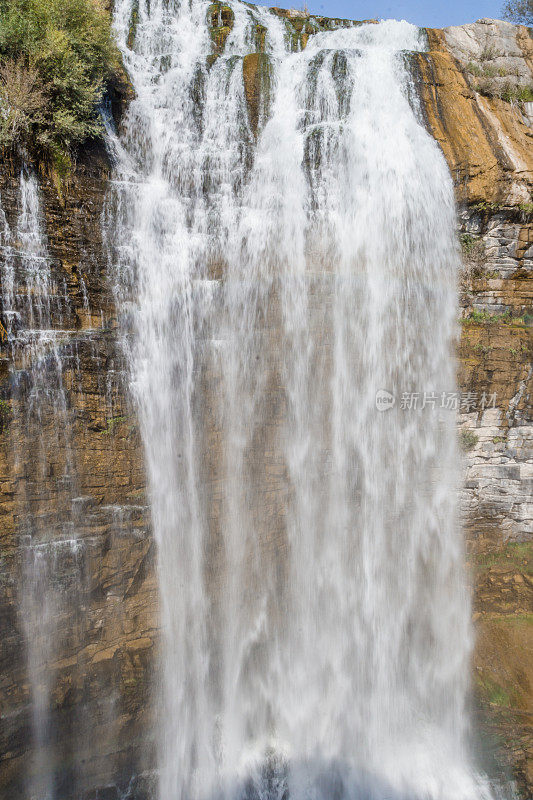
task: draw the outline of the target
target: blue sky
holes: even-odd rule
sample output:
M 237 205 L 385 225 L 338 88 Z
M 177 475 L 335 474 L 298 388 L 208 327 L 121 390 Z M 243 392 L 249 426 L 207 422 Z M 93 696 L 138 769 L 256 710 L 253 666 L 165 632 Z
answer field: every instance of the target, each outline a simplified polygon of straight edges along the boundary
M 448 25 L 457 25 L 471 22 L 483 17 L 501 18 L 501 10 L 505 0 L 307 0 L 307 6 L 311 12 L 327 16 L 353 19 L 380 18 L 388 18 L 405 19 L 420 26 L 429 27 L 444 27 Z M 264 5 L 278 5 L 285 8 L 290 7 L 301 8 L 304 4 L 303 0 L 295 0 L 286 2 L 271 0 L 271 2 L 260 2 Z

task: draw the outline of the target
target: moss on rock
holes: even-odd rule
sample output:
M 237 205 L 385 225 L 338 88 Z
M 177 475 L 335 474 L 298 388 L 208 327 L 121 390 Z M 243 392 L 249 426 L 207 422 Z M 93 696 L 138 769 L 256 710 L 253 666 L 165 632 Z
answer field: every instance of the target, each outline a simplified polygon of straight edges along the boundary
M 253 36 L 256 51 L 261 53 L 265 51 L 265 47 L 267 28 L 260 24 L 256 24 L 254 28 Z
M 271 72 L 271 64 L 268 55 L 261 53 L 252 53 L 243 58 L 243 81 L 248 108 L 250 127 L 255 136 L 262 120 L 267 115 L 270 94 Z
M 127 43 L 128 48 L 132 49 L 134 45 L 136 34 L 138 22 L 139 11 L 139 7 L 138 0 L 135 0 L 132 7 L 129 24 Z
M 208 60 L 208 66 L 209 68 L 219 55 L 223 52 L 227 38 L 233 28 L 234 22 L 234 13 L 230 7 L 221 3 L 215 2 L 208 7 L 207 14 L 207 22 L 213 46 L 213 52 Z

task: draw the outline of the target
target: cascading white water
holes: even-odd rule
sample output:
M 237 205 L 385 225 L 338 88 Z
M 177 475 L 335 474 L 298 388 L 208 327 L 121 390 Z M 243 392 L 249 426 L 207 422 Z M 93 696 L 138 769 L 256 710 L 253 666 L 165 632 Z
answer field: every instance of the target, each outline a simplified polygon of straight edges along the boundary
M 461 535 L 455 513 L 457 462 L 453 414 L 431 401 L 417 410 L 401 407 L 402 393 L 452 392 L 456 268 L 452 182 L 439 149 L 421 124 L 403 52 L 423 48 L 420 32 L 408 23 L 389 22 L 315 34 L 302 52 L 289 53 L 283 22 L 269 11 L 232 1 L 234 21 L 222 54 L 211 64 L 206 3 L 118 0 L 115 27 L 136 94 L 115 145 L 116 179 L 107 214 L 108 238 L 144 440 L 158 553 L 163 642 L 159 751 L 160 800 L 246 795 L 252 798 L 410 797 L 455 800 L 491 797 L 488 783 L 470 766 L 466 699 L 470 634 Z M 265 98 L 256 139 L 243 82 L 243 58 L 254 49 L 254 25 L 266 27 Z M 379 389 L 395 395 L 395 407 L 381 412 L 375 405 Z M 128 27 L 137 14 L 134 38 Z
M 36 800 L 55 800 L 57 769 L 53 713 L 56 672 L 54 664 L 58 657 L 61 625 L 66 608 L 80 606 L 83 595 L 81 579 L 84 544 L 77 539 L 72 505 L 77 493 L 71 441 L 71 423 L 64 380 L 65 360 L 74 355 L 61 328 L 63 314 L 68 313 L 68 300 L 55 283 L 45 230 L 40 192 L 36 176 L 23 170 L 20 175 L 17 219 L 11 230 L 0 202 L 0 248 L 4 345 L 11 354 L 9 438 L 17 479 L 16 499 L 18 507 L 22 562 L 18 591 L 21 627 L 25 638 L 30 736 L 27 743 L 33 754 L 25 779 L 27 795 Z

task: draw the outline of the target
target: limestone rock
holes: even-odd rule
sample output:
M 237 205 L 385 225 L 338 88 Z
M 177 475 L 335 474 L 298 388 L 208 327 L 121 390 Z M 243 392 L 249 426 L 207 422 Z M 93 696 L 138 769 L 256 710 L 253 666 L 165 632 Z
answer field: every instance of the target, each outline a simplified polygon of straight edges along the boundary
M 455 182 L 458 200 L 474 203 L 484 202 L 514 206 L 531 203 L 533 180 L 533 133 L 520 107 L 496 96 L 488 97 L 474 90 L 470 84 L 465 70 L 466 64 L 458 59 L 474 50 L 481 51 L 482 41 L 473 37 L 478 28 L 491 27 L 477 23 L 464 29 L 428 30 L 429 52 L 412 55 L 428 128 L 440 144 Z M 514 52 L 521 52 L 521 56 L 515 55 L 525 81 L 527 72 L 532 82 L 528 49 L 521 50 L 518 44 L 520 29 L 510 25 Z M 497 46 L 503 49 L 510 33 L 507 23 L 501 23 L 507 37 L 500 40 L 496 37 Z M 467 43 L 471 50 L 466 50 Z

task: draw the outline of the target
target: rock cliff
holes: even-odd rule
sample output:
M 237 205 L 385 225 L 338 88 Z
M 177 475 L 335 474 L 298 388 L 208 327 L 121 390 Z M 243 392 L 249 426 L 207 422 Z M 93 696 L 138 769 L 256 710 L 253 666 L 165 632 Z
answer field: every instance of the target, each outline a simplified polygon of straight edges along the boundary
M 53 665 L 53 685 L 40 687 L 53 710 L 44 730 L 56 759 L 45 768 L 48 779 L 62 798 L 145 798 L 153 779 L 153 685 L 158 636 L 157 594 L 141 444 L 120 346 L 101 233 L 110 163 L 106 152 L 93 148 L 84 153 L 61 197 L 50 179 L 39 178 L 43 210 L 42 229 L 51 276 L 50 344 L 17 343 L 5 337 L 0 346 L 0 632 L 0 788 L 6 798 L 25 798 L 41 767 L 30 747 L 35 702 L 27 675 L 30 668 L 44 685 L 42 663 L 48 658 Z M 482 730 L 497 740 L 497 770 L 510 769 L 524 798 L 533 793 L 533 500 L 532 351 L 533 269 L 533 107 L 529 98 L 533 81 L 533 44 L 528 29 L 490 20 L 460 27 L 428 31 L 428 52 L 410 56 L 414 88 L 420 98 L 425 124 L 441 147 L 455 182 L 464 266 L 461 282 L 458 409 L 465 473 L 461 497 L 473 576 L 478 637 L 473 669 Z M 20 163 L 10 162 L 0 168 L 0 272 L 2 283 L 2 326 L 9 329 L 7 294 L 16 306 L 33 308 L 20 231 L 23 212 Z M 243 78 L 254 133 L 267 109 L 268 61 L 257 29 L 257 53 L 244 61 Z M 353 24 L 280 11 L 296 50 L 324 26 Z M 216 2 L 211 8 L 214 59 L 222 51 L 232 15 Z M 32 586 L 36 576 L 48 577 L 54 564 L 55 585 L 36 595 Z M 77 529 L 76 543 L 68 547 L 68 530 Z M 61 539 L 63 551 L 57 553 L 53 539 Z
M 150 764 L 150 748 L 146 741 L 150 707 L 148 674 L 153 670 L 157 623 L 157 605 L 141 451 L 135 420 L 124 390 L 124 368 L 117 343 L 115 320 L 102 245 L 101 220 L 109 166 L 105 154 L 92 151 L 81 161 L 61 201 L 51 180 L 40 179 L 45 231 L 57 311 L 52 321 L 58 337 L 45 346 L 2 344 L 2 406 L 4 413 L 0 447 L 0 512 L 2 516 L 0 564 L 0 703 L 2 719 L 0 738 L 0 781 L 3 796 L 26 797 L 32 771 L 43 770 L 31 754 L 33 704 L 28 681 L 28 652 L 34 652 L 38 680 L 44 680 L 42 662 L 49 655 L 55 680 L 49 690 L 52 713 L 49 722 L 50 752 L 61 753 L 61 761 L 46 766 L 59 797 L 78 797 L 105 783 L 126 784 Z M 8 262 L 15 260 L 14 294 L 22 303 L 27 291 L 19 262 L 24 256 L 18 230 L 21 211 L 20 164 L 4 164 L 0 174 L 0 193 L 5 220 L 0 250 L 4 294 L 9 277 Z M 31 586 L 39 574 L 36 559 L 45 578 L 54 564 L 55 584 Z M 74 737 L 85 752 L 72 756 Z M 69 546 L 68 531 L 76 527 L 76 543 Z M 52 605 L 52 619 L 47 619 L 46 604 Z
M 455 183 L 464 266 L 461 278 L 461 323 L 459 383 L 463 394 L 459 417 L 465 464 L 462 504 L 474 583 L 477 644 L 474 656 L 474 681 L 484 720 L 484 729 L 500 740 L 500 759 L 510 767 L 521 790 L 529 797 L 533 789 L 533 675 L 531 668 L 533 649 L 533 572 L 533 507 L 531 503 L 533 485 L 532 366 L 533 227 L 532 218 L 533 123 L 531 98 L 532 38 L 528 29 L 505 22 L 485 19 L 471 25 L 428 31 L 429 52 L 417 55 L 415 71 L 428 127 L 443 150 Z M 494 400 L 490 407 L 479 407 L 483 395 Z

